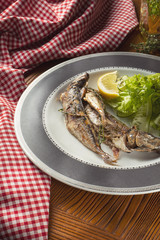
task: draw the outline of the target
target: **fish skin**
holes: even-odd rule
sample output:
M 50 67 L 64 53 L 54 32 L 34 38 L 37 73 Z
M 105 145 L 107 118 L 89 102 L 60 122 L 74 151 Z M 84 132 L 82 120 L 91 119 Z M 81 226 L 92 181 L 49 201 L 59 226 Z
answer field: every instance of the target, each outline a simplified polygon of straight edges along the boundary
M 99 120 L 98 120 L 99 124 L 99 125 L 103 125 L 106 129 L 107 131 L 107 127 L 109 130 L 111 126 L 116 134 L 119 132 L 120 134 L 122 131 L 126 131 L 130 128 L 123 123 L 118 120 L 112 115 L 108 112 L 106 112 L 106 107 L 100 94 L 95 90 L 90 88 L 91 89 L 87 90 L 85 95 L 83 99 L 89 104 L 92 109 L 92 115 L 93 113 L 93 108 L 99 115 Z M 96 118 L 98 119 L 98 116 L 97 114 Z M 93 121 L 93 116 L 92 118 L 92 123 Z M 94 115 L 96 114 L 95 112 Z
M 77 78 L 72 82 L 70 83 L 65 92 L 61 93 L 60 98 L 61 103 L 62 101 L 63 110 L 65 114 L 65 120 L 66 126 L 70 133 L 74 136 L 85 146 L 92 151 L 96 153 L 101 156 L 104 161 L 105 162 L 111 165 L 115 165 L 114 158 L 107 153 L 102 150 L 98 140 L 93 126 L 87 116 L 85 110 L 83 100 L 84 95 L 86 92 L 86 88 L 88 85 L 89 74 L 85 73 Z
M 107 133 L 106 132 L 104 127 L 103 129 L 101 118 L 98 112 L 94 109 L 88 104 L 87 104 L 85 108 L 86 113 L 93 126 L 95 130 L 95 132 L 100 139 L 100 137 L 102 138 L 102 142 L 104 143 L 111 148 L 115 159 L 117 161 L 119 157 L 119 148 L 117 148 L 115 144 L 114 145 L 110 137 L 107 137 Z M 100 133 L 100 128 L 102 132 L 103 133 Z M 102 136 L 99 136 L 101 134 Z M 103 134 L 104 136 L 103 138 Z
M 98 112 L 101 118 L 101 122 L 103 123 L 100 123 L 104 126 L 106 124 L 105 111 L 105 106 L 102 100 L 101 100 L 102 98 L 98 93 L 96 90 L 89 89 L 88 88 L 84 98 L 83 99 L 88 102 L 90 106 Z
M 98 127 L 100 127 L 102 124 L 101 118 L 97 111 L 94 109 L 88 104 L 85 106 L 85 111 L 90 120 L 93 124 L 94 125 Z
M 84 73 L 76 78 L 75 80 L 70 83 L 65 92 L 61 93 L 60 98 L 61 103 L 62 101 L 63 111 L 66 113 L 80 116 L 84 116 L 84 107 L 82 101 L 83 96 L 84 96 L 87 89 L 88 84 L 89 74 L 88 73 Z
M 129 146 L 132 150 L 133 151 L 150 152 L 155 152 L 160 153 L 160 138 L 156 137 L 151 134 L 138 130 L 137 129 L 136 127 L 132 127 L 126 134 L 128 148 Z
M 78 116 L 67 114 L 65 119 L 67 128 L 71 134 L 77 138 L 82 144 L 92 151 L 101 156 L 105 163 L 107 163 L 111 165 L 115 165 L 114 162 L 113 157 L 108 154 L 102 150 L 100 146 L 92 125 L 86 116 Z

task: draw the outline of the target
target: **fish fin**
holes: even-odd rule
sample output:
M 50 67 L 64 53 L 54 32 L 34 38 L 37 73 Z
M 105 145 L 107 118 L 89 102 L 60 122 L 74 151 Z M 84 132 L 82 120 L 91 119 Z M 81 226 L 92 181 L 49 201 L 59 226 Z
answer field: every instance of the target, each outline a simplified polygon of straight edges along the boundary
M 118 148 L 114 147 L 112 147 L 113 155 L 117 161 L 119 158 L 119 154 L 120 152 Z

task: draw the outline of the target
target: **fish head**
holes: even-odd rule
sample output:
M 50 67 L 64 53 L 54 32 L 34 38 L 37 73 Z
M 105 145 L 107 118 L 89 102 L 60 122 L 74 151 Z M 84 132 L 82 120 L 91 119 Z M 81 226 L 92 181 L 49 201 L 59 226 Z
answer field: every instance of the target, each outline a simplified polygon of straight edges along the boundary
M 84 73 L 82 74 L 75 79 L 71 84 L 70 87 L 74 87 L 73 86 L 80 88 L 78 89 L 81 89 L 88 86 L 89 73 L 88 75 L 88 73 Z

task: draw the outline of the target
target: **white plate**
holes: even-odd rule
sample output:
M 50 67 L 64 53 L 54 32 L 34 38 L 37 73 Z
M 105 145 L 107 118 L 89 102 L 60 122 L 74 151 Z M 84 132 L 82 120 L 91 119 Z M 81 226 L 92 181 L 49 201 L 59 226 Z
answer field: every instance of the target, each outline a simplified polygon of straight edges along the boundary
M 106 164 L 99 156 L 86 148 L 76 139 L 69 133 L 64 124 L 64 117 L 62 113 L 58 111 L 62 107 L 58 99 L 59 94 L 65 89 L 69 82 L 73 80 L 75 76 L 87 71 L 90 75 L 89 86 L 96 88 L 97 77 L 107 71 L 117 70 L 119 75 L 127 74 L 131 75 L 139 73 L 145 75 L 159 71 L 159 57 L 154 57 L 149 55 L 133 53 L 106 53 L 94 54 L 76 58 L 65 62 L 54 67 L 49 70 L 36 79 L 26 90 L 22 96 L 17 106 L 15 117 L 15 129 L 18 140 L 21 146 L 30 159 L 42 170 L 51 176 L 70 185 L 83 189 L 102 193 L 119 194 L 135 194 L 159 191 L 160 187 L 160 158 L 158 154 L 149 153 L 121 153 L 117 168 Z M 105 151 L 111 151 L 108 147 L 102 146 Z

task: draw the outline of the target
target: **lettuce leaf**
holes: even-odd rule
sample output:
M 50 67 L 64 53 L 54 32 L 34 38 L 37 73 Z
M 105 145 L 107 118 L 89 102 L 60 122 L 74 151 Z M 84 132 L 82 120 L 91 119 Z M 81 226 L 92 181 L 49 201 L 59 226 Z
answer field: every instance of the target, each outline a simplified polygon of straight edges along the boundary
M 151 127 L 160 131 L 160 73 L 157 73 L 146 76 L 138 74 L 133 76 L 124 76 L 119 79 L 118 78 L 119 97 L 115 99 L 109 101 L 108 103 L 111 107 L 115 109 L 117 116 L 122 117 L 132 117 L 132 125 L 136 125 L 140 129 L 144 131 L 150 132 Z

